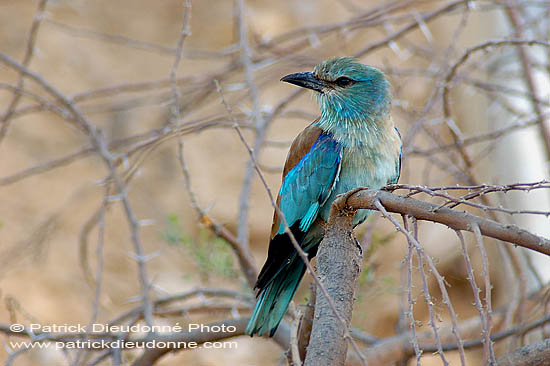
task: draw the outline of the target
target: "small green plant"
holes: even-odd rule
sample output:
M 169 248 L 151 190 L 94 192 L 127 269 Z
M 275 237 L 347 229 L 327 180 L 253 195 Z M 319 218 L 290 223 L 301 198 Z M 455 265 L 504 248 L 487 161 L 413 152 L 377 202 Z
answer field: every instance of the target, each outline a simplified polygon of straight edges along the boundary
M 170 246 L 181 246 L 192 256 L 193 260 L 197 263 L 201 277 L 207 278 L 213 274 L 224 277 L 234 277 L 236 273 L 233 266 L 233 256 L 232 251 L 228 244 L 223 240 L 214 236 L 206 229 L 200 231 L 198 238 L 196 239 L 185 233 L 177 214 L 172 214 L 168 216 L 167 227 L 163 232 L 163 238 Z
M 187 243 L 191 241 L 191 237 L 183 232 L 183 228 L 180 222 L 179 216 L 176 214 L 170 214 L 167 219 L 167 225 L 166 229 L 162 232 L 163 238 L 168 244 L 173 246 L 177 246 L 183 243 Z
M 372 284 L 374 282 L 375 278 L 375 269 L 373 265 L 369 265 L 364 268 L 364 269 L 359 278 L 359 285 L 360 287 L 366 285 Z

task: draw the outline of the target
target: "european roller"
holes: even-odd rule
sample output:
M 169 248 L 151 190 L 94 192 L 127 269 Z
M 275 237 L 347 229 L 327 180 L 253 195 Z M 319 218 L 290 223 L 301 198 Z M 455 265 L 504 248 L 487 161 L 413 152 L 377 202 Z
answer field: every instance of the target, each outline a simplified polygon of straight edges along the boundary
M 378 189 L 388 184 L 396 183 L 400 175 L 401 153 L 401 138 L 390 117 L 391 94 L 390 85 L 382 72 L 376 68 L 359 63 L 353 58 L 333 58 L 318 64 L 312 71 L 286 75 L 280 80 L 314 91 L 321 111 L 321 116 L 301 132 L 293 141 L 285 163 L 277 204 L 297 241 L 310 258 L 314 257 L 323 238 L 331 204 L 337 196 L 359 187 Z M 294 248 L 277 213 L 274 214 L 267 259 L 257 279 L 258 299 L 245 333 L 252 335 L 274 334 L 290 303 L 304 274 L 306 267 Z M 358 210 L 353 220 L 354 226 L 362 223 L 371 212 L 367 210 Z

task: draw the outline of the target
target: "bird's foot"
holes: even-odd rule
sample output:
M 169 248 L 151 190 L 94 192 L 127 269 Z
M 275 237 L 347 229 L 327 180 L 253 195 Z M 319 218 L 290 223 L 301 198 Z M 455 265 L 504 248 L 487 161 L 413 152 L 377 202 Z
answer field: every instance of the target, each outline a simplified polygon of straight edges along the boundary
M 355 194 L 363 190 L 365 190 L 369 188 L 367 187 L 358 187 L 347 192 L 339 195 L 336 197 L 342 197 L 343 203 L 344 208 L 349 210 L 353 210 L 348 204 L 348 199 Z

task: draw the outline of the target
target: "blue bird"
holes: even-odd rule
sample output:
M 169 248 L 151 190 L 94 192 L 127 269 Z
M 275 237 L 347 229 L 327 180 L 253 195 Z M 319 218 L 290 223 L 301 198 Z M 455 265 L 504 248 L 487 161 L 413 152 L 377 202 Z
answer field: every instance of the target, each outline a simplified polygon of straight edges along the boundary
M 297 73 L 285 76 L 280 80 L 302 87 L 314 90 L 322 115 L 298 135 L 292 144 L 285 163 L 277 204 L 284 216 L 295 238 L 311 260 L 323 238 L 331 204 L 337 196 L 359 187 L 378 189 L 388 184 L 396 183 L 400 175 L 401 155 L 401 138 L 390 117 L 391 94 L 390 86 L 383 73 L 376 68 L 364 65 L 349 57 L 326 60 L 317 65 L 312 72 Z M 276 212 L 273 221 L 267 259 L 260 273 L 256 285 L 258 299 L 245 333 L 273 336 L 291 301 L 305 272 L 306 267 L 294 248 Z M 359 210 L 353 220 L 354 226 L 362 223 L 371 212 L 367 210 Z

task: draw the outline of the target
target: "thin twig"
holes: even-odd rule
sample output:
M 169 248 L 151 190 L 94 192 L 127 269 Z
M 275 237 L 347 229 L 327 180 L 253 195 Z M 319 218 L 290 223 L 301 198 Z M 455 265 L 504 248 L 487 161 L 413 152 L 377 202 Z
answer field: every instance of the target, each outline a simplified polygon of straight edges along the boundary
M 182 29 L 177 43 L 175 59 L 170 72 L 170 76 L 173 98 L 171 112 L 171 123 L 176 124 L 180 117 L 181 110 L 180 112 L 179 102 L 181 95 L 177 83 L 177 72 L 182 56 L 182 51 L 184 42 L 191 32 L 190 24 L 191 10 L 191 0 L 186 0 L 184 3 L 184 12 L 182 24 Z
M 491 48 L 503 46 L 521 46 L 523 45 L 528 46 L 537 45 L 550 48 L 550 42 L 543 41 L 535 39 L 509 39 L 505 40 L 497 40 L 487 41 L 467 49 L 463 54 L 450 68 L 446 76 L 442 94 L 444 115 L 446 119 L 451 119 L 451 111 L 449 97 L 450 87 L 459 67 L 467 61 L 471 55 L 480 51 L 484 51 Z
M 439 327 L 435 322 L 434 305 L 428 289 L 427 277 L 424 270 L 424 266 L 421 253 L 419 247 L 416 247 L 417 256 L 418 264 L 418 269 L 420 273 L 422 281 L 425 301 L 428 307 L 429 313 L 429 321 L 432 328 L 437 349 L 437 352 L 439 355 L 444 366 L 449 364 L 443 352 L 439 335 Z M 409 243 L 410 246 L 414 246 L 414 243 L 410 242 Z M 407 231 L 406 227 L 403 228 Z M 416 346 L 418 347 L 418 343 Z
M 407 315 L 408 315 L 411 333 L 411 339 L 410 341 L 412 344 L 416 358 L 416 362 L 417 366 L 420 366 L 420 362 L 422 354 L 418 344 L 418 339 L 416 333 L 416 323 L 414 317 L 413 308 L 415 301 L 412 295 L 412 289 L 413 285 L 412 281 L 413 261 L 414 251 L 413 253 L 414 246 L 412 242 L 408 240 L 408 253 L 405 259 L 407 263 L 407 290 L 408 308 Z M 405 215 L 403 215 L 404 228 L 408 231 L 408 222 Z
M 468 213 L 450 209 L 446 207 L 441 208 L 437 205 L 407 197 L 395 195 L 388 192 L 365 189 L 357 192 L 347 200 L 350 206 L 359 209 L 377 209 L 381 202 L 388 211 L 416 217 L 417 219 L 440 223 L 456 230 L 472 231 L 472 222 L 477 223 L 483 235 L 521 246 L 545 254 L 550 255 L 550 239 L 535 235 L 528 231 L 513 225 L 504 225 L 497 222 L 479 217 Z
M 539 92 L 532 69 L 532 61 L 524 45 L 518 43 L 517 47 L 522 68 L 523 74 L 523 78 L 531 96 L 530 101 L 533 109 L 537 117 L 537 121 L 539 125 L 539 129 L 543 138 L 546 154 L 546 159 L 550 158 L 550 124 L 541 107 L 541 104 L 538 100 Z M 514 29 L 514 36 L 520 39 L 524 38 L 523 30 L 520 24 L 519 15 L 517 9 L 514 7 L 507 6 L 505 9 L 508 18 Z
M 486 339 L 484 350 L 486 353 L 486 361 L 491 365 L 496 365 L 496 358 L 494 352 L 492 343 L 490 339 L 490 336 L 492 324 L 492 316 L 491 293 L 492 287 L 489 276 L 488 259 L 479 226 L 477 223 L 472 223 L 472 227 L 476 242 L 481 255 L 482 263 L 482 275 L 484 279 L 485 293 L 485 304 L 484 317 L 486 323 L 484 327 L 484 335 Z
M 31 60 L 34 53 L 36 40 L 39 29 L 44 16 L 45 11 L 48 0 L 40 0 L 29 33 L 24 56 L 21 65 L 27 67 Z M 10 120 L 21 98 L 21 94 L 15 93 L 12 98 L 7 109 L 1 118 L 0 135 L 0 144 L 6 135 L 10 122 Z M 21 71 L 17 83 L 17 89 L 23 89 L 24 85 L 24 75 Z
M 443 302 L 447 307 L 451 316 L 452 326 L 452 331 L 461 350 L 461 361 L 462 366 L 466 366 L 465 360 L 462 356 L 464 355 L 461 337 L 458 331 L 458 324 L 457 317 L 447 291 L 443 278 L 439 273 L 431 257 L 425 253 L 424 249 L 416 239 L 406 230 L 387 212 L 385 208 L 377 198 L 374 203 L 374 205 L 379 212 L 387 219 L 391 221 L 397 229 L 405 235 L 407 239 L 411 241 L 415 247 L 419 256 L 423 256 L 426 260 L 431 270 L 437 281 L 443 297 Z
M 254 80 L 254 65 L 252 64 L 250 47 L 248 43 L 247 28 L 245 12 L 245 4 L 244 0 L 237 0 L 236 5 L 239 39 L 239 43 L 241 51 L 241 57 L 240 59 L 244 69 L 250 97 L 252 102 L 252 116 L 255 123 L 255 137 L 253 150 L 254 159 L 258 159 L 265 138 L 268 122 L 262 115 L 259 91 Z M 254 170 L 252 157 L 247 163 L 242 185 L 239 201 L 238 233 L 237 238 L 244 248 L 248 248 L 249 237 L 248 216 L 251 187 Z
M 298 309 L 293 309 L 293 312 L 296 316 L 292 323 L 291 327 L 290 342 L 290 358 L 292 366 L 302 366 L 302 361 L 300 357 L 299 342 L 298 344 L 299 336 L 299 332 L 300 324 L 303 318 L 303 312 Z M 293 303 L 291 303 L 290 307 L 295 307 Z
M 484 341 L 484 354 L 485 362 L 487 362 L 489 358 L 490 331 L 488 330 L 487 313 L 483 309 L 483 307 L 479 295 L 481 291 L 477 285 L 475 279 L 471 263 L 462 233 L 459 231 L 455 231 L 460 241 L 464 259 L 466 266 L 468 275 L 467 278 L 473 291 L 474 299 L 474 303 L 479 314 L 481 321 L 482 330 L 482 334 Z

